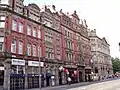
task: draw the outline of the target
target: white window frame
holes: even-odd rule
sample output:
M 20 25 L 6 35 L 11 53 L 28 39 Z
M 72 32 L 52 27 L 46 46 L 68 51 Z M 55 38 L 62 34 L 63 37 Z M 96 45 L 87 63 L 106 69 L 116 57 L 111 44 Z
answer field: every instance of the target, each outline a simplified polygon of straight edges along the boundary
M 36 28 L 33 28 L 33 37 L 36 37 L 37 35 Z
M 12 22 L 12 29 L 13 31 L 17 31 L 17 21 L 13 19 Z
M 38 29 L 38 38 L 41 38 L 41 31 L 42 30 Z
M 23 33 L 23 29 L 24 29 L 23 27 L 23 23 L 20 22 L 19 25 L 19 32 L 22 33 Z
M 27 35 L 31 35 L 31 33 L 32 29 L 31 26 L 28 25 L 27 28 Z
M 29 42 L 27 45 L 27 52 L 28 56 L 31 56 L 31 44 Z
M 5 22 L 4 21 L 0 21 L 0 28 L 5 28 Z
M 3 15 L 1 15 L 0 18 L 0 20 L 5 20 L 5 16 Z
M 17 41 L 14 39 L 12 39 L 11 47 L 11 51 L 12 53 L 16 53 L 16 45 Z M 14 40 L 14 44 L 13 42 Z
M 36 56 L 36 49 L 37 51 L 36 46 L 34 43 L 33 48 L 33 56 Z
M 18 46 L 18 54 L 23 54 L 23 42 L 21 41 L 19 41 Z

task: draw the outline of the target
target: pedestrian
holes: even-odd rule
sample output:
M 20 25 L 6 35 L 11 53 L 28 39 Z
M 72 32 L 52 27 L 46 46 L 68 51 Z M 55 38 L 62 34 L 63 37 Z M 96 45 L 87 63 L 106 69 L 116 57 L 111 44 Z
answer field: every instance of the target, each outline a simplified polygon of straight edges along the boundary
M 72 78 L 68 77 L 68 82 L 69 86 L 71 83 L 71 79 Z

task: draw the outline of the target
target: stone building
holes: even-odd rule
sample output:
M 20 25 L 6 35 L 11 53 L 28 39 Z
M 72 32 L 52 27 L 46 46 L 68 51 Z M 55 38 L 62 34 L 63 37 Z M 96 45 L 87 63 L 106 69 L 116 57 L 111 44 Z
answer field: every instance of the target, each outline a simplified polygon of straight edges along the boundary
M 104 37 L 102 39 L 100 38 L 96 35 L 96 30 L 95 29 L 93 30 L 88 30 L 90 39 L 92 54 L 93 58 L 92 56 L 93 64 L 93 73 L 100 76 L 101 78 L 106 77 L 112 74 L 113 74 L 112 61 L 111 62 L 110 49 L 110 45 L 109 45 Z
M 54 5 L 48 6 L 45 5 L 43 8 L 39 8 L 36 4 L 33 3 L 26 6 L 23 5 L 24 0 L 0 0 L 0 76 L 1 74 L 0 80 L 1 84 L 3 85 L 5 90 L 9 90 L 7 89 L 13 90 L 27 88 L 36 88 L 50 86 L 65 84 L 67 83 L 67 78 L 69 75 L 72 79 L 72 83 L 75 83 L 85 81 L 85 77 L 86 79 L 91 73 L 91 55 L 90 40 L 88 36 L 87 29 L 86 21 L 81 20 L 78 16 L 75 10 L 74 13 L 70 15 L 63 13 L 61 9 L 58 13 Z M 41 76 L 41 78 L 38 77 Z

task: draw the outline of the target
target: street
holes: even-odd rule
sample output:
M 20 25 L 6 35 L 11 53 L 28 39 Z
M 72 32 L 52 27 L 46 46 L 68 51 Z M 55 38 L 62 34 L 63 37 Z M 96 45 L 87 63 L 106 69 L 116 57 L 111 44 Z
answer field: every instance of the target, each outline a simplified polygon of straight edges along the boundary
M 120 90 L 120 79 L 116 79 L 116 80 L 109 81 L 97 83 L 88 85 L 75 88 L 67 89 L 68 90 Z
M 100 81 L 94 82 L 85 82 L 76 84 L 66 85 L 58 86 L 50 87 L 42 88 L 42 90 L 120 90 L 120 79 L 119 79 L 115 78 L 117 79 L 112 79 Z M 31 90 L 41 90 L 39 89 L 28 89 Z M 27 88 L 26 90 L 28 90 Z

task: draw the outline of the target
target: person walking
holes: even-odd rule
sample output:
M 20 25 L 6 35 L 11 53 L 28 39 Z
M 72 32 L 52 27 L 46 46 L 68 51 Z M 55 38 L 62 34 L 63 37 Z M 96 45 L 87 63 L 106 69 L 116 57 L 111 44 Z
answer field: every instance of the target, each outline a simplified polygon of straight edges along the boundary
M 69 86 L 71 83 L 71 79 L 72 78 L 68 77 L 68 82 Z

